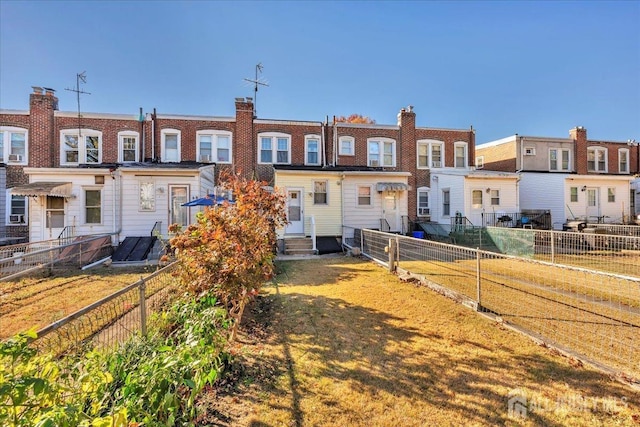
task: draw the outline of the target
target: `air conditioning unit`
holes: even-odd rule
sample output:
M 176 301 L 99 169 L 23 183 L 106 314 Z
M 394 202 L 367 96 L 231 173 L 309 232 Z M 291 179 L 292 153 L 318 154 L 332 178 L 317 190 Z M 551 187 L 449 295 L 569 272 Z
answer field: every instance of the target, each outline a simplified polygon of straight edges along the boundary
M 378 167 L 379 165 L 379 161 L 377 160 L 371 160 L 370 163 L 370 167 Z
M 9 154 L 8 158 L 9 162 L 22 162 L 23 160 L 23 158 L 21 154 Z
M 211 161 L 211 156 L 209 155 L 200 155 L 200 162 L 205 163 L 210 163 Z
M 433 161 L 432 163 L 432 167 L 435 168 L 440 168 L 441 166 L 441 161 Z
M 430 215 L 430 209 L 428 208 L 418 208 L 418 215 L 421 216 L 426 216 Z
M 24 216 L 22 215 L 9 215 L 9 222 L 12 224 L 20 224 L 24 223 Z

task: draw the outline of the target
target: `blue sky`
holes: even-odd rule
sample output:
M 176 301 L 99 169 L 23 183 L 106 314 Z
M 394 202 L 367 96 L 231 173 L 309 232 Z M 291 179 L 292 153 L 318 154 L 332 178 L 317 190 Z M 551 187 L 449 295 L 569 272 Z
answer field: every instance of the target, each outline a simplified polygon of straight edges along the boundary
M 453 128 L 475 127 L 478 144 L 510 135 L 567 136 L 570 128 L 579 125 L 587 127 L 590 139 L 640 140 L 640 1 L 500 2 L 319 2 L 206 2 L 132 2 L 26 1 L 0 0 L 0 109 L 27 109 L 32 85 L 56 88 L 61 110 L 73 111 L 77 109 L 75 94 L 64 89 L 76 86 L 76 74 L 86 70 L 87 82 L 81 89 L 91 93 L 82 97 L 82 111 L 136 114 L 141 106 L 147 113 L 155 107 L 159 113 L 234 116 L 234 97 L 253 96 L 253 87 L 242 79 L 253 78 L 257 62 L 264 65 L 261 78 L 270 85 L 258 91 L 257 112 L 260 118 L 322 121 L 326 116 L 364 114 L 383 124 L 394 124 L 400 107 L 414 105 L 419 126 Z

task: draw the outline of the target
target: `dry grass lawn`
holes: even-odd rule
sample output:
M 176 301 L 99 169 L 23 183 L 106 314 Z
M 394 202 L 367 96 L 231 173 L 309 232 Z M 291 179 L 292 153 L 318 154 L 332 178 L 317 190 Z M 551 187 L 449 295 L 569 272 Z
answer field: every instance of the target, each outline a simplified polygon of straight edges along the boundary
M 0 339 L 5 339 L 17 333 L 34 327 L 38 329 L 56 321 L 140 279 L 141 275 L 145 276 L 152 272 L 151 267 L 114 268 L 104 267 L 98 267 L 85 271 L 74 269 L 56 273 L 54 277 L 47 277 L 40 275 L 7 282 L 0 282 Z
M 315 260 L 281 262 L 276 282 L 248 314 L 237 350 L 240 363 L 233 372 L 237 375 L 237 382 L 207 394 L 201 401 L 200 425 L 291 426 L 439 426 L 456 425 L 640 426 L 640 393 L 609 377 L 547 348 L 425 288 L 403 282 L 374 263 L 353 258 L 323 258 Z M 510 392 L 527 400 L 527 418 L 508 417 Z

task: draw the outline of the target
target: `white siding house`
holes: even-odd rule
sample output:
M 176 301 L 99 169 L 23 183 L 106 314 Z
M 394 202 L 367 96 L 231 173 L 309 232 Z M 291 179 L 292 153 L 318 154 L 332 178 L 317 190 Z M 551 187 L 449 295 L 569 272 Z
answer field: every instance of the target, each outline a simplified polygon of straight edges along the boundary
M 518 192 L 518 175 L 514 173 L 486 171 L 452 170 L 444 170 L 431 173 L 431 185 L 429 193 L 429 202 L 431 214 L 431 221 L 447 227 L 451 224 L 451 218 L 458 213 L 462 216 L 466 216 L 473 225 L 481 226 L 483 222 L 482 213 L 514 213 L 520 211 Z

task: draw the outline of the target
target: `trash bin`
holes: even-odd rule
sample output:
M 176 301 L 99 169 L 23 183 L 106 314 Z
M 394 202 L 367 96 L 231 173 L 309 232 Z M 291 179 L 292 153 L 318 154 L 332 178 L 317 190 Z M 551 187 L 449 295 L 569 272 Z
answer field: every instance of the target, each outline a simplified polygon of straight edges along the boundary
M 424 239 L 425 235 L 424 231 L 413 231 L 412 234 L 413 237 L 416 238 L 420 239 Z

